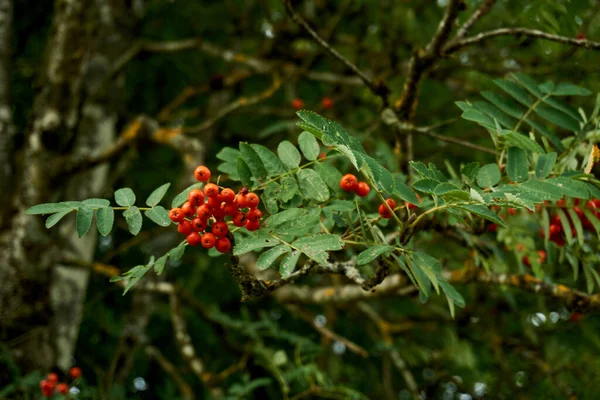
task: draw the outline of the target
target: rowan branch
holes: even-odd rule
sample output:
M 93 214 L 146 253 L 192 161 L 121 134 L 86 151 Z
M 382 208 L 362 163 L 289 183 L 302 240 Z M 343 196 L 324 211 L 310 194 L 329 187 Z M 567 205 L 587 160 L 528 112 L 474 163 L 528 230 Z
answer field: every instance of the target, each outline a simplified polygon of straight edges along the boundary
M 295 10 L 292 5 L 291 0 L 284 0 L 284 4 L 288 13 L 292 20 L 303 28 L 315 42 L 321 46 L 326 52 L 346 66 L 350 70 L 361 79 L 361 80 L 372 92 L 383 100 L 384 106 L 388 103 L 388 97 L 390 90 L 383 82 L 374 80 L 368 76 L 353 63 L 336 50 L 313 29 Z
M 456 36 L 451 40 L 454 42 L 463 39 L 469 32 L 474 25 L 483 17 L 491 11 L 497 0 L 485 0 L 479 7 L 471 16 L 458 30 Z
M 503 36 L 522 36 L 541 39 L 574 46 L 592 50 L 600 50 L 600 42 L 596 42 L 584 39 L 578 39 L 552 34 L 537 30 L 525 28 L 501 28 L 481 33 L 470 37 L 450 44 L 443 49 L 444 56 L 445 55 L 451 54 L 465 47 L 481 43 L 491 38 Z

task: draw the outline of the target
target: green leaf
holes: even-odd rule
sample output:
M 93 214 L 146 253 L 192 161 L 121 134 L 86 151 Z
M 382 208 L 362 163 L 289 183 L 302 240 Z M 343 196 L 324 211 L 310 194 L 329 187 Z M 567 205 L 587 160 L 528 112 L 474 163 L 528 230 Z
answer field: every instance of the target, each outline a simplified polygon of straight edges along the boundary
M 483 166 L 479 170 L 477 174 L 476 180 L 478 185 L 483 188 L 487 188 L 492 187 L 499 183 L 501 178 L 501 174 L 497 164 L 492 163 Z
M 489 129 L 495 129 L 495 124 L 493 119 L 487 115 L 478 110 L 471 108 L 464 111 L 461 115 L 463 119 L 475 122 Z
M 542 118 L 547 120 L 569 131 L 576 132 L 580 130 L 579 121 L 574 119 L 568 115 L 560 111 L 545 105 L 538 105 L 535 110 L 536 114 L 537 114 Z
M 157 206 L 145 211 L 145 215 L 154 222 L 159 225 L 165 227 L 169 226 L 171 223 L 168 212 L 161 206 Z
M 278 206 L 276 198 L 278 192 L 280 191 L 281 187 L 280 185 L 274 182 L 272 182 L 266 186 L 262 195 L 261 196 L 262 202 L 266 210 L 270 214 L 274 214 L 278 212 Z
M 310 133 L 305 131 L 300 134 L 298 138 L 298 143 L 300 148 L 306 159 L 311 161 L 316 160 L 320 152 L 320 148 L 318 143 L 314 135 Z
M 413 184 L 414 189 L 423 192 L 423 193 L 434 194 L 436 188 L 439 184 L 439 182 L 431 179 L 421 179 Z M 412 204 L 417 204 L 418 202 L 418 201 L 414 203 Z
M 77 211 L 76 222 L 76 228 L 79 238 L 83 237 L 90 229 L 94 213 L 94 210 L 90 207 L 86 205 L 82 205 Z
M 241 255 L 251 251 L 257 250 L 268 247 L 272 247 L 281 243 L 279 241 L 271 237 L 263 232 L 259 232 L 253 236 L 245 237 L 236 234 L 236 238 L 234 248 L 234 255 Z
M 561 222 L 567 243 L 570 244 L 572 243 L 573 237 L 570 224 L 568 218 L 565 213 L 562 209 L 558 208 L 556 211 L 557 216 L 558 215 Z
M 392 174 L 378 162 L 376 160 L 369 156 L 364 155 L 363 158 L 365 162 L 365 166 L 363 168 L 363 172 L 372 179 L 377 189 L 384 192 L 388 193 L 392 193 L 394 189 L 394 179 Z M 359 153 L 355 155 L 360 156 Z
M 545 178 L 551 174 L 557 158 L 557 153 L 552 152 L 545 154 L 540 154 L 537 160 L 536 169 L 536 178 Z
M 530 192 L 535 195 L 538 199 L 543 200 L 548 200 L 555 201 L 560 199 L 564 195 L 561 189 L 554 185 L 545 181 L 537 180 L 530 180 L 520 184 L 519 188 L 524 189 Z
M 114 194 L 116 203 L 121 206 L 125 207 L 129 207 L 135 204 L 136 198 L 136 197 L 133 191 L 129 188 L 124 188 L 117 190 Z
M 585 88 L 580 87 L 570 83 L 559 83 L 554 90 L 552 94 L 556 96 L 587 96 L 592 94 L 592 92 Z
M 288 176 L 281 179 L 281 183 L 280 187 L 276 190 L 275 195 L 279 199 L 284 203 L 290 201 L 298 191 L 298 184 L 296 180 L 293 176 Z
M 167 253 L 161 257 L 156 260 L 153 265 L 155 273 L 159 276 L 163 271 L 169 256 L 169 254 Z
M 366 250 L 360 253 L 357 257 L 357 265 L 364 265 L 369 263 L 381 255 L 385 253 L 394 249 L 394 247 L 389 245 L 379 245 L 375 246 L 371 246 Z
M 47 219 L 45 223 L 45 228 L 49 229 L 58 223 L 61 219 L 72 211 L 74 211 L 70 209 L 66 210 L 64 210 L 51 215 Z
M 480 168 L 480 164 L 477 162 L 473 162 L 462 166 L 461 170 L 461 174 L 468 178 L 469 181 L 475 181 L 478 172 Z
M 270 267 L 276 260 L 278 258 L 282 255 L 291 251 L 292 250 L 290 246 L 285 244 L 281 244 L 261 254 L 257 260 L 256 264 L 258 269 L 262 271 Z
M 68 210 L 72 212 L 73 208 L 67 205 L 59 203 L 45 203 L 43 204 L 35 205 L 24 212 L 28 215 L 50 214 L 64 211 Z
M 520 103 L 526 106 L 526 107 L 530 107 L 534 102 L 533 98 L 521 87 L 515 83 L 510 81 L 504 80 L 498 79 L 500 80 L 494 80 L 494 83 Z
M 292 246 L 300 250 L 310 258 L 320 264 L 327 264 L 329 255 L 328 255 L 327 251 L 333 251 L 342 249 L 343 243 L 339 236 L 330 234 L 320 234 L 315 236 L 309 236 L 300 238 L 293 242 Z
M 581 247 L 584 243 L 584 236 L 582 223 L 577 214 L 573 209 L 568 209 L 567 211 L 571 220 L 572 224 L 575 229 L 578 241 Z
M 394 183 L 394 188 L 393 195 L 403 200 L 413 204 L 418 204 L 419 200 L 415 193 L 414 193 L 409 186 L 402 182 L 397 178 L 395 178 Z
M 166 193 L 171 184 L 170 183 L 166 183 L 153 191 L 148 198 L 147 197 L 146 203 L 149 207 L 153 207 L 157 205 L 162 199 Z
M 252 173 L 246 162 L 244 161 L 242 157 L 238 157 L 236 163 L 237 172 L 242 184 L 248 187 L 252 187 Z
M 252 176 L 258 180 L 266 180 L 268 177 L 268 173 L 261 159 L 255 150 L 251 146 L 246 143 L 240 143 L 239 148 L 240 148 L 241 156 L 249 168 L 252 174 Z
M 439 282 L 442 270 L 442 266 L 440 262 L 436 259 L 432 257 L 427 254 L 420 252 L 415 252 L 412 254 L 412 258 L 415 263 L 427 277 L 431 282 L 438 293 L 439 293 Z
M 251 146 L 259 156 L 269 175 L 270 176 L 276 176 L 285 173 L 286 169 L 279 159 L 276 154 L 264 146 L 256 144 L 251 144 Z
M 440 286 L 446 295 L 447 297 L 451 299 L 453 303 L 462 308 L 466 307 L 465 306 L 465 301 L 461 294 L 452 286 L 447 282 L 445 281 L 440 281 Z
M 334 211 L 336 211 L 345 212 L 354 210 L 355 206 L 353 202 L 346 200 L 333 200 L 332 202 L 328 203 L 325 207 L 325 208 L 329 208 Z
M 327 163 L 321 162 L 317 162 L 314 167 L 317 172 L 330 189 L 335 192 L 340 190 L 340 182 L 342 178 L 342 175 L 337 168 Z
M 177 247 L 173 249 L 168 252 L 169 258 L 173 260 L 180 260 L 183 256 L 186 248 L 186 244 L 187 244 L 186 240 L 183 240 Z
M 268 227 L 273 228 L 286 222 L 295 220 L 303 218 L 308 213 L 304 209 L 292 208 L 293 209 L 286 210 L 270 216 L 264 223 L 264 227 Z
M 443 198 L 448 201 L 457 200 L 467 201 L 471 199 L 471 196 L 469 192 L 462 190 L 458 187 L 448 182 L 445 182 L 438 185 L 435 189 L 434 194 Z
M 87 199 L 82 201 L 82 203 L 90 207 L 95 208 L 104 208 L 110 206 L 110 201 L 105 199 L 91 198 L 93 199 Z
M 320 209 L 311 209 L 310 211 L 306 211 L 304 215 L 300 218 L 288 221 L 277 225 L 275 232 L 279 235 L 296 235 L 298 236 L 313 233 L 314 229 L 319 227 L 320 219 Z
M 530 152 L 543 154 L 545 152 L 541 146 L 536 142 L 527 136 L 520 133 L 508 130 L 502 130 L 499 134 L 499 138 L 505 142 L 507 147 L 514 146 Z
M 277 152 L 279 157 L 285 166 L 289 169 L 294 169 L 298 167 L 301 160 L 301 156 L 299 152 L 295 146 L 291 142 L 287 141 L 284 141 L 279 144 Z
M 321 202 L 323 202 L 329 199 L 329 191 L 326 185 L 317 172 L 311 169 L 302 169 L 297 174 L 298 181 L 300 190 L 305 197 L 311 199 Z
M 235 163 L 237 159 L 238 156 L 241 156 L 241 152 L 239 150 L 229 147 L 223 147 L 216 155 L 216 157 L 221 160 L 228 162 Z
M 501 110 L 514 118 L 519 119 L 522 117 L 524 111 L 522 109 L 515 101 L 503 95 L 499 94 L 495 92 L 483 91 L 481 95 Z
M 554 177 L 546 180 L 546 182 L 556 186 L 560 189 L 562 193 L 568 197 L 586 199 L 589 197 L 589 192 L 587 186 L 583 182 L 572 179 L 565 177 Z
M 497 224 L 504 227 L 505 225 L 502 219 L 496 214 L 483 205 L 461 205 L 456 207 L 465 210 L 475 214 L 481 217 Z
M 143 221 L 142 215 L 138 207 L 133 206 L 128 209 L 124 211 L 123 215 L 125 218 L 129 228 L 131 234 L 136 235 L 140 232 L 142 225 L 142 219 Z
M 172 202 L 171 207 L 172 208 L 178 207 L 185 203 L 188 199 L 188 196 L 191 191 L 195 189 L 199 189 L 203 187 L 203 183 L 199 182 L 193 184 L 180 193 L 176 196 L 175 197 Z
M 111 207 L 102 208 L 98 209 L 96 216 L 97 229 L 102 236 L 107 236 L 111 232 L 114 222 L 114 209 Z
M 515 147 L 509 147 L 507 154 L 507 173 L 510 180 L 514 182 L 521 182 L 527 179 L 528 175 L 529 166 L 528 162 L 527 153 L 523 150 L 519 148 Z
M 296 250 L 292 250 L 291 252 L 286 255 L 282 261 L 280 266 L 279 271 L 282 277 L 286 278 L 293 272 L 302 253 Z
M 600 238 L 600 221 L 590 210 L 586 209 L 583 210 L 585 216 L 590 222 L 594 228 L 599 238 Z

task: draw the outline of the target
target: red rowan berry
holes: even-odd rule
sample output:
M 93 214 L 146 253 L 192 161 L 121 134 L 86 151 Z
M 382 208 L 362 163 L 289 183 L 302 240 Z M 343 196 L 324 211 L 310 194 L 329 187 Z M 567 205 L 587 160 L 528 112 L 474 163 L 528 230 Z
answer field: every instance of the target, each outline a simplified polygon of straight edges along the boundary
M 538 263 L 541 264 L 546 260 L 547 256 L 547 255 L 546 251 L 540 249 L 540 250 L 537 251 L 538 255 Z
M 199 207 L 198 208 L 196 212 L 198 216 L 199 217 L 206 220 L 212 216 L 212 212 L 210 208 L 207 204 L 204 204 Z
M 235 226 L 240 227 L 242 227 L 246 225 L 247 219 L 246 214 L 242 212 L 238 212 L 233 218 L 233 222 Z
M 577 322 L 582 319 L 583 315 L 582 313 L 578 312 L 573 312 L 570 317 L 568 321 L 571 322 Z
M 407 203 L 408 210 L 409 209 L 415 209 L 419 207 L 420 206 L 411 203 Z M 419 204 L 421 201 L 421 196 L 418 194 L 416 194 L 417 200 L 418 198 Z
M 334 102 L 332 98 L 330 97 L 324 97 L 321 102 L 322 107 L 325 109 L 329 109 L 333 108 Z
M 216 240 L 216 236 L 212 233 L 206 233 L 202 235 L 201 242 L 201 243 L 204 248 L 209 249 L 215 246 Z
M 513 216 L 517 214 L 517 210 L 514 208 L 508 208 L 508 213 Z
M 55 373 L 49 373 L 47 377 L 47 380 L 52 383 L 54 383 L 58 382 L 58 375 Z
M 248 208 L 253 209 L 257 207 L 260 202 L 260 200 L 257 194 L 252 192 L 246 195 L 247 204 Z
M 51 397 L 53 394 L 55 386 L 55 383 L 51 382 L 47 380 L 42 380 L 40 383 L 40 389 L 41 389 L 44 396 L 45 397 Z
M 386 199 L 385 202 L 389 205 L 392 210 L 396 208 L 397 205 L 394 199 L 390 198 Z
M 388 219 L 392 217 L 393 213 L 389 210 L 385 203 L 393 210 L 396 206 L 396 202 L 392 199 L 387 199 L 386 202 L 381 204 L 378 209 L 378 211 L 381 217 Z
M 195 207 L 189 202 L 185 202 L 181 207 L 181 209 L 183 212 L 185 216 L 190 217 L 194 215 L 196 211 L 196 207 Z
M 194 171 L 194 175 L 197 180 L 203 182 L 205 182 L 209 180 L 211 176 L 211 171 L 205 166 L 198 166 Z
M 226 203 L 223 208 L 223 210 L 227 216 L 235 216 L 238 212 L 238 207 L 236 204 L 232 203 Z
M 221 196 L 218 193 L 217 195 L 210 197 L 208 197 L 208 201 L 207 202 L 208 206 L 212 208 L 216 208 L 221 206 L 222 200 Z
M 560 224 L 552 223 L 549 227 L 549 232 L 550 236 L 553 236 L 561 232 L 562 230 L 562 228 Z
M 255 222 L 259 222 L 262 217 L 262 212 L 258 209 L 250 209 L 252 210 L 248 211 L 247 216 L 248 220 Z
M 365 182 L 359 182 L 354 190 L 355 194 L 361 197 L 363 197 L 367 196 L 370 192 L 370 186 Z
M 221 198 L 223 202 L 230 203 L 234 202 L 235 198 L 235 193 L 232 189 L 226 188 L 221 191 Z
M 82 372 L 80 368 L 78 367 L 72 367 L 69 372 L 70 376 L 74 379 L 75 379 L 79 378 L 82 374 Z
M 188 235 L 193 231 L 193 225 L 189 221 L 185 220 L 181 222 L 180 222 L 178 226 L 178 232 L 182 234 L 187 236 Z
M 487 230 L 492 233 L 495 233 L 497 230 L 497 225 L 493 223 L 489 225 L 488 224 Z
M 186 239 L 188 244 L 191 246 L 196 246 L 201 243 L 202 239 L 199 233 L 197 232 L 193 232 L 189 234 Z
M 205 184 L 204 191 L 205 195 L 209 197 L 217 196 L 219 193 L 219 188 L 216 184 L 210 183 L 206 185 Z
M 320 154 L 319 152 L 318 159 L 325 159 L 327 158 L 327 154 L 325 152 L 321 152 Z
M 260 227 L 260 222 L 258 221 L 253 221 L 247 220 L 246 225 L 246 229 L 249 231 L 254 231 L 259 229 Z
M 185 218 L 185 215 L 181 209 L 182 208 L 174 208 L 169 211 L 169 217 L 172 221 L 177 223 L 181 221 Z
M 205 198 L 203 191 L 199 189 L 195 189 L 191 191 L 190 191 L 188 195 L 188 200 L 193 206 L 198 207 L 202 204 L 204 203 L 204 196 Z
M 237 195 L 235 200 L 239 208 L 247 208 L 248 206 L 248 204 L 247 195 L 241 193 Z
M 212 229 L 211 230 L 212 232 L 217 238 L 226 236 L 229 230 L 226 222 L 220 221 L 222 222 L 216 222 L 216 223 L 212 225 Z
M 303 100 L 299 98 L 295 98 L 292 102 L 291 104 L 293 109 L 298 110 L 302 109 L 304 105 L 304 101 Z
M 347 174 L 342 177 L 342 178 L 340 182 L 340 186 L 343 190 L 347 192 L 351 192 L 354 191 L 358 184 L 358 182 L 356 176 L 352 174 Z
M 220 253 L 228 253 L 231 247 L 231 243 L 230 240 L 226 237 L 222 237 L 217 239 L 215 247 Z
M 216 207 L 212 207 L 210 208 L 213 216 L 217 221 L 221 221 L 223 220 L 225 216 L 225 212 L 223 208 L 220 206 Z
M 67 394 L 69 390 L 69 388 L 67 384 L 65 383 L 61 383 L 57 385 L 56 389 L 58 393 L 63 394 Z
M 207 220 L 200 217 L 195 217 L 191 222 L 192 229 L 197 232 L 201 232 L 205 230 L 207 226 Z

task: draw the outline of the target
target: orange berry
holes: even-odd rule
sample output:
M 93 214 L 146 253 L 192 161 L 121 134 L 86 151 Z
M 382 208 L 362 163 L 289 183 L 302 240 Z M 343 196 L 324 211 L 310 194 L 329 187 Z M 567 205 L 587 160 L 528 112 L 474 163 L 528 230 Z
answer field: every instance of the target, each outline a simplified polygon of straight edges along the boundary
M 67 384 L 65 383 L 61 383 L 57 385 L 56 389 L 58 393 L 63 394 L 67 394 L 69 390 L 69 388 Z
M 216 238 L 214 234 L 210 233 L 206 233 L 202 235 L 201 242 L 201 243 L 204 248 L 209 249 L 215 246 L 216 240 Z
M 235 200 L 239 208 L 247 208 L 248 206 L 248 202 L 247 197 L 245 194 L 241 194 L 241 193 L 237 195 Z
M 191 221 L 192 230 L 193 230 L 197 232 L 201 232 L 205 230 L 207 226 L 207 220 L 202 218 L 199 217 L 195 218 Z
M 199 233 L 195 232 L 193 232 L 189 234 L 186 239 L 187 241 L 190 246 L 196 246 L 201 243 L 202 238 Z
M 254 209 L 257 207 L 260 202 L 260 200 L 257 194 L 252 192 L 246 195 L 247 204 L 248 208 L 253 209 Z
M 182 221 L 185 217 L 185 215 L 181 208 L 174 208 L 169 211 L 169 217 L 172 221 L 177 223 Z
M 204 191 L 205 195 L 209 197 L 213 197 L 218 195 L 219 193 L 219 188 L 216 184 L 210 183 L 206 185 L 205 184 Z
M 234 225 L 238 227 L 242 227 L 246 225 L 246 223 L 248 220 L 245 213 L 241 212 L 239 212 L 233 217 L 233 221 Z
M 221 191 L 221 197 L 222 201 L 226 203 L 230 203 L 234 202 L 235 198 L 235 193 L 232 189 L 226 188 Z
M 47 380 L 52 383 L 54 383 L 58 382 L 58 375 L 55 373 L 49 373 L 47 377 Z
M 193 231 L 193 227 L 192 223 L 186 220 L 183 221 L 178 224 L 178 232 L 182 234 L 187 236 L 189 234 Z
M 342 178 L 340 182 L 340 186 L 343 190 L 347 192 L 351 192 L 354 191 L 358 184 L 358 182 L 356 176 L 352 174 L 347 174 L 342 177 Z
M 253 221 L 247 220 L 246 225 L 246 229 L 249 231 L 254 231 L 259 229 L 260 227 L 260 222 L 258 221 Z
M 363 197 L 367 196 L 370 192 L 370 186 L 365 182 L 359 182 L 354 190 L 354 191 L 358 196 Z
M 190 191 L 188 195 L 188 202 L 194 206 L 197 207 L 204 203 L 204 196 L 205 198 L 203 191 L 199 189 L 195 189 L 191 191 Z
M 231 243 L 230 240 L 226 237 L 222 237 L 217 239 L 215 247 L 220 253 L 228 253 L 231 247 Z
M 222 199 L 220 195 L 218 193 L 217 195 L 210 197 L 208 197 L 208 199 L 207 203 L 209 207 L 214 208 L 220 207 L 222 203 Z
M 195 207 L 188 201 L 189 202 L 186 202 L 182 205 L 181 210 L 183 211 L 184 215 L 190 217 L 194 215 L 196 211 L 197 208 Z
M 196 212 L 198 216 L 199 217 L 206 220 L 212 216 L 212 212 L 210 208 L 207 204 L 204 204 L 199 207 L 198 208 Z
M 293 109 L 298 110 L 302 109 L 304 107 L 304 103 L 302 99 L 298 98 L 295 98 L 292 102 L 291 104 Z
M 327 110 L 333 108 L 334 104 L 334 102 L 332 98 L 330 97 L 324 97 L 321 102 L 322 107 Z
M 211 231 L 214 235 L 218 238 L 226 236 L 229 231 L 228 226 L 226 222 L 220 221 L 222 222 L 217 222 L 212 226 Z
M 251 209 L 247 214 L 248 221 L 249 220 L 255 222 L 259 222 L 262 217 L 262 213 L 260 210 L 256 209 Z
M 75 379 L 79 378 L 82 374 L 82 372 L 80 368 L 78 367 L 72 367 L 69 372 L 70 376 L 74 379 Z
M 203 182 L 205 182 L 209 180 L 211 176 L 211 171 L 205 166 L 198 166 L 194 171 L 194 175 L 197 180 Z
M 225 215 L 230 216 L 234 216 L 238 213 L 238 209 L 239 210 L 237 205 L 233 203 L 226 203 L 223 208 Z

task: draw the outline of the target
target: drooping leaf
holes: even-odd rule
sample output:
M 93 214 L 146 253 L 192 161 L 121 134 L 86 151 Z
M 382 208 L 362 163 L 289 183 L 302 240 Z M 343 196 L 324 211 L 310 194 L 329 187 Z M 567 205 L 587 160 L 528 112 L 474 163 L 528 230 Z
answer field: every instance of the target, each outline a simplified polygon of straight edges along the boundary
M 236 234 L 234 249 L 234 255 L 241 255 L 251 251 L 257 250 L 268 247 L 272 247 L 281 243 L 267 234 L 259 231 L 258 233 L 252 236 L 246 237 L 241 236 Z
M 236 167 L 238 175 L 243 185 L 244 185 L 248 187 L 252 187 L 252 173 L 246 162 L 244 161 L 242 157 L 238 157 L 236 163 Z
M 282 277 L 286 278 L 293 272 L 302 253 L 296 250 L 293 250 L 287 254 L 283 259 L 281 263 L 279 271 Z
M 131 234 L 136 235 L 140 232 L 142 226 L 143 220 L 142 215 L 138 207 L 133 206 L 128 209 L 124 211 L 123 215 L 127 223 Z
M 186 248 L 186 244 L 187 244 L 186 240 L 183 240 L 178 246 L 168 252 L 169 258 L 173 260 L 180 260 L 183 256 Z
M 159 275 L 163 272 L 165 265 L 169 257 L 168 253 L 161 257 L 156 260 L 153 265 L 155 273 Z
M 269 175 L 270 176 L 274 176 L 282 174 L 286 172 L 286 169 L 279 159 L 276 154 L 264 146 L 257 144 L 252 144 L 250 145 L 259 156 Z
M 414 193 L 409 186 L 402 182 L 398 178 L 394 178 L 394 189 L 393 194 L 403 200 L 413 204 L 418 204 L 419 200 L 415 193 Z
M 154 222 L 159 225 L 165 227 L 169 226 L 171 223 L 168 212 L 161 206 L 157 206 L 145 211 L 145 215 Z
M 528 162 L 527 153 L 523 150 L 519 148 L 515 147 L 510 147 L 507 152 L 507 173 L 510 180 L 514 182 L 521 182 L 527 179 L 529 167 Z
M 99 233 L 103 236 L 107 236 L 111 232 L 114 222 L 114 209 L 111 207 L 104 207 L 106 208 L 101 208 L 97 210 L 96 216 L 96 220 L 97 226 Z
M 537 160 L 536 169 L 536 178 L 546 178 L 552 171 L 557 158 L 557 153 L 552 152 L 545 154 L 540 154 Z
M 342 178 L 342 175 L 337 168 L 327 163 L 323 162 L 315 163 L 315 169 L 316 171 L 331 190 L 335 192 L 340 190 L 340 182 Z
M 292 250 L 290 246 L 285 244 L 281 244 L 268 250 L 261 254 L 257 260 L 256 264 L 258 269 L 262 271 L 270 267 L 276 260 L 278 258 L 282 255 L 291 251 Z
M 239 148 L 240 148 L 241 156 L 251 172 L 253 177 L 260 181 L 268 179 L 268 173 L 261 159 L 255 150 L 249 144 L 245 143 L 240 143 Z M 238 173 L 240 172 L 238 168 Z
M 66 210 L 64 210 L 51 215 L 46 219 L 45 226 L 48 230 L 49 229 L 58 223 L 61 219 L 72 211 L 74 211 L 70 209 Z
M 381 255 L 385 253 L 394 249 L 394 247 L 389 245 L 378 245 L 376 246 L 371 246 L 366 250 L 360 253 L 357 257 L 357 265 L 364 265 L 369 263 Z
M 499 183 L 501 178 L 501 174 L 497 164 L 492 163 L 483 166 L 479 170 L 477 174 L 476 180 L 478 185 L 483 188 L 487 188 L 492 187 Z
M 300 250 L 310 258 L 320 264 L 327 264 L 328 260 L 328 255 L 327 251 L 334 251 L 342 249 L 343 243 L 339 236 L 330 234 L 319 234 L 319 235 L 303 237 L 296 240 L 292 243 L 292 246 Z
M 432 257 L 427 254 L 420 252 L 415 252 L 412 254 L 412 258 L 415 263 L 427 277 L 429 279 L 436 290 L 439 294 L 439 281 L 441 278 L 442 266 L 440 262 L 436 259 Z
M 501 226 L 505 226 L 503 220 L 496 214 L 483 205 L 459 205 L 458 208 L 468 211 L 488 220 Z
M 77 211 L 76 222 L 76 228 L 79 238 L 83 237 L 89 230 L 91 226 L 94 213 L 94 209 L 86 205 L 82 205 Z

